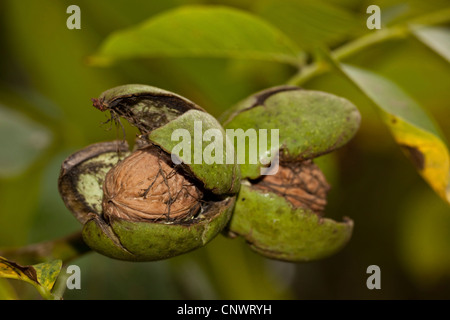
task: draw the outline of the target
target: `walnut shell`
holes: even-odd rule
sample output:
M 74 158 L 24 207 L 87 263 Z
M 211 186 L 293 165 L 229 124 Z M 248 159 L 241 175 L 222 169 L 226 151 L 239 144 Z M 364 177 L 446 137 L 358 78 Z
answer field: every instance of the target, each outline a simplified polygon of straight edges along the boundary
M 319 214 L 323 212 L 327 203 L 327 194 L 330 188 L 323 173 L 318 166 L 310 160 L 294 163 L 289 163 L 279 166 L 278 172 L 274 175 L 263 176 L 259 182 L 254 184 L 254 188 L 261 190 L 270 191 L 283 197 L 291 203 L 294 208 L 307 208 Z
M 132 221 L 153 220 L 161 220 L 170 221 L 187 219 L 197 214 L 200 209 L 200 200 L 202 196 L 202 192 L 179 168 L 175 168 L 168 158 L 166 153 L 154 146 L 150 146 L 143 149 L 139 149 L 117 164 L 106 176 L 103 187 L 104 195 L 102 205 L 105 218 L 115 217 Z

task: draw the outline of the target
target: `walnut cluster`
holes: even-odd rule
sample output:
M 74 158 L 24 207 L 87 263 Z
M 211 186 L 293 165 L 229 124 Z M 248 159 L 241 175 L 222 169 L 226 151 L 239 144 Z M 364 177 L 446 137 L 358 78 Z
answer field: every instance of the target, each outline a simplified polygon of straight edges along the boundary
M 107 173 L 103 187 L 104 194 L 102 206 L 105 218 L 115 217 L 132 221 L 159 220 L 172 221 L 186 219 L 195 215 L 201 207 L 200 201 L 202 193 L 189 179 L 175 168 L 166 154 L 156 147 L 151 146 L 136 151 L 119 163 Z
M 294 208 L 306 208 L 318 213 L 323 212 L 327 203 L 326 198 L 330 187 L 318 166 L 310 160 L 297 163 L 291 163 L 280 165 L 278 172 L 274 175 L 269 175 L 265 176 L 253 186 L 258 189 L 270 191 L 282 196 L 290 202 Z

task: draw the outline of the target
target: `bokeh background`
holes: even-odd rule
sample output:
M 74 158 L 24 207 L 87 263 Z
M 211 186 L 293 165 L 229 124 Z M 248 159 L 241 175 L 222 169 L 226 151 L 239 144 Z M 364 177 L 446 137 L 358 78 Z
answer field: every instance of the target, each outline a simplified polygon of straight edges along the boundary
M 429 12 L 449 8 L 449 1 L 361 1 L 351 0 L 313 1 L 289 0 L 301 9 L 294 18 L 287 19 L 277 9 L 282 1 L 182 1 L 97 0 L 93 1 L 1 0 L 0 8 L 0 247 L 20 246 L 60 237 L 80 230 L 81 226 L 64 206 L 56 187 L 61 163 L 71 153 L 91 143 L 121 138 L 121 130 L 102 124 L 108 117 L 93 108 L 89 99 L 114 86 L 129 83 L 144 83 L 174 91 L 194 101 L 216 116 L 243 98 L 259 90 L 284 83 L 294 74 L 295 69 L 275 63 L 215 58 L 159 58 L 124 61 L 105 68 L 89 66 L 86 59 L 95 52 L 106 37 L 113 32 L 139 23 L 158 13 L 186 4 L 221 4 L 239 8 L 257 14 L 282 30 L 306 50 L 319 43 L 332 49 L 349 40 L 371 31 L 366 28 L 366 8 L 371 4 L 379 4 L 386 23 L 394 23 Z M 239 239 L 233 240 L 219 236 L 203 249 L 165 261 L 138 263 L 115 261 L 92 252 L 72 262 L 81 267 L 82 290 L 67 290 L 65 299 L 450 299 L 450 208 L 428 186 L 395 143 L 371 102 L 340 74 L 329 72 L 308 82 L 303 87 L 334 93 L 347 98 L 357 105 L 362 115 L 361 130 L 348 145 L 332 154 L 318 159 L 331 185 L 326 215 L 339 220 L 346 215 L 355 221 L 355 229 L 351 241 L 341 252 L 325 260 L 301 264 L 268 260 L 253 252 Z M 446 137 L 450 137 L 450 64 L 411 35 L 404 38 L 380 43 L 349 58 L 347 62 L 372 70 L 395 82 L 433 115 Z M 0 287 L 22 299 L 38 299 L 38 295 L 29 284 L 0 279 Z M 81 30 L 66 29 L 67 8 L 71 3 L 81 7 Z M 373 263 L 381 268 L 381 290 L 368 290 L 366 268 Z

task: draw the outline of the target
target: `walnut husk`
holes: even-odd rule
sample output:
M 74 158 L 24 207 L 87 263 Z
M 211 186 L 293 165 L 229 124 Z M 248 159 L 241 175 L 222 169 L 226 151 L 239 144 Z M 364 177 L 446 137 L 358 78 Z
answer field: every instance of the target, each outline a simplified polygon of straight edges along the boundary
M 110 170 L 106 176 L 103 188 L 104 194 L 102 203 L 104 216 L 107 220 L 113 217 L 135 221 L 155 220 L 176 221 L 187 219 L 196 215 L 200 209 L 200 201 L 202 193 L 191 180 L 174 166 L 165 152 L 154 146 L 150 146 L 134 152 Z

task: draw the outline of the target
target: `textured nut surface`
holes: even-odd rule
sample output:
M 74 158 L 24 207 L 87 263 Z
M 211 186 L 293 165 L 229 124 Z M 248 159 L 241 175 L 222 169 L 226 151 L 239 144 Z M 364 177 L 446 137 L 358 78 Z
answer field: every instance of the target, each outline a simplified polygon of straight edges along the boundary
M 202 192 L 180 172 L 173 168 L 170 160 L 164 152 L 153 146 L 138 150 L 119 163 L 107 174 L 103 188 L 104 193 L 103 200 L 103 212 L 106 218 L 116 217 L 133 221 L 152 220 L 164 220 L 171 221 L 185 219 L 195 215 L 200 208 L 200 200 L 202 196 Z
M 273 192 L 285 198 L 292 204 L 294 208 L 307 208 L 317 213 L 321 213 L 325 208 L 327 202 L 326 197 L 330 187 L 319 167 L 309 160 L 294 164 L 280 165 L 278 172 L 274 175 L 268 175 L 263 177 L 258 183 L 254 184 L 254 187 L 261 190 L 265 190 Z

